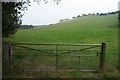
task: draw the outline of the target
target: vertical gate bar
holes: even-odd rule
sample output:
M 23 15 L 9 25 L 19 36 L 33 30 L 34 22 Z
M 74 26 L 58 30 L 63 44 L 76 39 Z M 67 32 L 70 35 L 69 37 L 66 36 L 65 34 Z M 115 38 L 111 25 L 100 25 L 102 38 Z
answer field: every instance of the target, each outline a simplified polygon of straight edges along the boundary
M 58 44 L 56 44 L 56 71 L 58 67 Z
M 33 76 L 31 77 L 34 77 L 34 67 L 35 69 L 34 65 L 35 67 L 34 60 L 34 54 L 32 52 L 33 58 L 33 68 L 32 72 L 33 70 L 32 74 Z M 30 56 L 31 56 L 31 55 L 30 54 Z
M 102 43 L 100 56 L 100 69 L 103 70 L 105 69 L 105 60 L 106 48 L 106 43 Z
M 80 56 L 78 56 L 79 60 L 78 58 L 78 70 L 80 70 Z

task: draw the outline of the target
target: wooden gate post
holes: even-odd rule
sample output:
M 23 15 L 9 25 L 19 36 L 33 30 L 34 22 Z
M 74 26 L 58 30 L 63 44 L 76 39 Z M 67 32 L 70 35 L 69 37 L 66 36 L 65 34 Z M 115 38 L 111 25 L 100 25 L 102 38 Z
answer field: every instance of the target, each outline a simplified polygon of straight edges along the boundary
M 104 72 L 105 68 L 105 60 L 106 48 L 106 43 L 102 43 L 100 56 L 100 70 L 103 70 Z
M 11 58 L 12 50 L 11 51 L 12 48 L 10 43 L 8 42 L 7 41 L 4 45 L 4 50 L 5 60 L 8 62 L 10 62 Z

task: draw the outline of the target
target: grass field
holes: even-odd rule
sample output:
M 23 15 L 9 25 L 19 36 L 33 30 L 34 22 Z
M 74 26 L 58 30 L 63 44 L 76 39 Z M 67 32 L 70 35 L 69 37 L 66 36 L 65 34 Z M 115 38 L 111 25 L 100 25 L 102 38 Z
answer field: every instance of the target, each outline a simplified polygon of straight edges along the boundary
M 106 66 L 107 72 L 103 74 L 93 73 L 82 73 L 74 72 L 67 74 L 69 73 L 63 73 L 65 74 L 61 77 L 95 77 L 102 75 L 104 77 L 113 77 L 117 76 L 117 70 L 118 52 L 118 30 L 117 21 L 118 23 L 117 16 L 118 16 L 116 13 L 115 15 L 97 16 L 86 16 L 69 20 L 68 21 L 60 22 L 56 24 L 39 28 L 33 29 L 18 30 L 18 32 L 10 38 L 6 40 L 8 40 L 15 43 L 63 43 L 74 44 L 72 43 L 79 44 L 100 44 L 103 42 L 107 44 L 106 57 Z M 62 73 L 63 74 L 62 72 L 58 74 L 58 75 L 60 78 Z M 53 73 L 52 76 L 54 75 L 55 78 L 55 73 Z M 50 74 L 52 73 L 47 73 Z

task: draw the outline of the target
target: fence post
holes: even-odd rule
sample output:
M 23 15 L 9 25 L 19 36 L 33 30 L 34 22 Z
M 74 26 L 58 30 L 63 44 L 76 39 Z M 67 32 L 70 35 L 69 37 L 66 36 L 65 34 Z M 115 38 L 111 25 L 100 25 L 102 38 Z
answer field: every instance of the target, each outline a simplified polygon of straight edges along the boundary
M 11 60 L 11 56 L 12 52 L 11 48 L 12 49 L 11 43 L 7 42 L 4 44 L 4 50 L 5 60 L 8 62 L 12 61 Z
M 78 70 L 80 70 L 80 56 L 78 56 L 79 60 L 78 58 Z
M 105 69 L 105 60 L 106 48 L 106 43 L 102 43 L 100 56 L 100 69 L 104 71 Z

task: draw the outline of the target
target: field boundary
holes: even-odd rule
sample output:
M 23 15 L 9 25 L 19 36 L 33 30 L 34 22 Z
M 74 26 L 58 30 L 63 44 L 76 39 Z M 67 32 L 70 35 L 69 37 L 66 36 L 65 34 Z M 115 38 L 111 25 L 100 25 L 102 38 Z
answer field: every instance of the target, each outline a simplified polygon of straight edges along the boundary
M 55 62 L 56 66 L 55 64 L 55 70 L 59 71 L 63 71 L 61 70 L 59 70 L 58 67 L 58 55 L 59 57 L 58 52 L 59 51 L 66 51 L 60 54 L 65 54 L 69 53 L 78 52 L 86 50 L 89 50 L 96 47 L 100 47 L 100 52 L 99 52 L 95 55 L 83 55 L 79 54 L 73 55 L 71 56 L 77 56 L 79 60 L 78 61 L 78 65 L 80 65 L 80 57 L 86 57 L 99 56 L 99 69 L 103 71 L 105 70 L 105 61 L 106 47 L 106 43 L 98 44 L 37 44 L 23 43 L 11 43 L 7 42 L 5 43 L 4 44 L 4 54 L 5 52 L 4 56 L 5 58 L 9 63 L 11 60 L 11 56 L 17 56 L 12 54 L 13 50 L 12 52 L 13 48 L 11 47 L 16 46 L 22 48 L 24 51 L 24 49 L 27 50 L 31 50 L 41 52 L 48 53 L 54 55 L 55 55 L 56 61 Z M 52 51 L 52 50 L 45 50 L 35 49 L 31 48 L 27 46 L 27 47 L 24 45 L 41 45 L 52 46 L 50 45 L 55 46 L 55 50 L 53 50 L 54 51 L 55 53 L 54 54 L 48 51 Z M 59 46 L 89 46 L 86 48 L 72 50 L 59 50 Z M 67 71 L 96 71 L 94 70 L 81 70 L 77 69 L 79 70 L 64 70 Z M 19 48 L 15 50 L 21 50 Z M 18 54 L 17 54 L 17 55 L 21 56 Z M 21 55 L 22 56 L 25 54 Z M 27 54 L 26 56 L 28 56 Z

